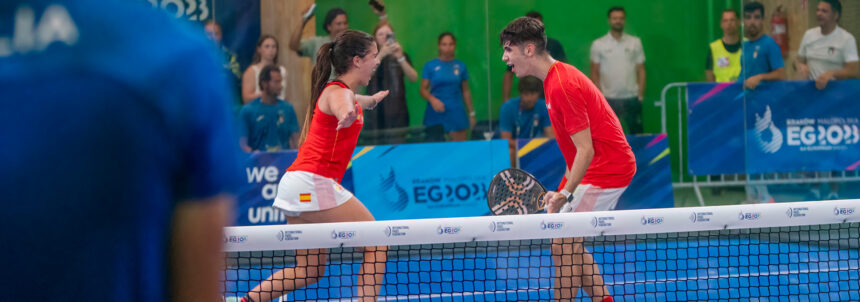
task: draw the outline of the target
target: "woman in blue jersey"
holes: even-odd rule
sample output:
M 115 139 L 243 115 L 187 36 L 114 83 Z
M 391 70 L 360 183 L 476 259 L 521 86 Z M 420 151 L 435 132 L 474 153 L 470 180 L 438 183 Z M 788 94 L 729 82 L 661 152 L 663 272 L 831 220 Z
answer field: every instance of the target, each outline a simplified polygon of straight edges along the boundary
M 463 141 L 467 139 L 468 129 L 475 124 L 475 114 L 470 90 L 468 86 L 468 73 L 464 62 L 454 58 L 456 40 L 452 33 L 447 32 L 441 34 L 438 39 L 439 57 L 426 63 L 423 69 L 420 93 L 428 102 L 424 118 L 424 126 L 442 125 L 452 141 Z

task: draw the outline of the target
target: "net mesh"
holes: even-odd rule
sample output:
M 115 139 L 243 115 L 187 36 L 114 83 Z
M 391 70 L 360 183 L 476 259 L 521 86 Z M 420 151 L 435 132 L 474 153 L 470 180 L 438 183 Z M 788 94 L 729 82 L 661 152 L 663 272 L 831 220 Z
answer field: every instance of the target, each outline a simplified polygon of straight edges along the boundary
M 548 301 L 572 298 L 584 301 L 611 296 L 616 301 L 860 301 L 860 223 L 843 219 L 841 223 L 817 224 L 814 220 L 805 225 L 689 231 L 554 238 L 546 238 L 546 232 L 528 232 L 532 239 L 453 242 L 398 245 L 383 247 L 345 247 L 291 251 L 285 249 L 229 252 L 224 277 L 224 289 L 227 300 L 248 296 L 254 301 L 277 299 L 288 301 L 338 301 L 355 299 L 359 296 L 382 301 Z M 460 230 L 439 227 L 434 232 L 440 236 Z M 649 216 L 641 215 L 640 228 L 655 222 Z M 541 230 L 564 227 L 541 220 Z M 500 231 L 492 227 L 482 230 L 489 233 Z M 351 236 L 333 232 L 332 237 Z M 285 247 L 284 241 L 271 238 Z M 439 238 L 425 238 L 432 242 Z

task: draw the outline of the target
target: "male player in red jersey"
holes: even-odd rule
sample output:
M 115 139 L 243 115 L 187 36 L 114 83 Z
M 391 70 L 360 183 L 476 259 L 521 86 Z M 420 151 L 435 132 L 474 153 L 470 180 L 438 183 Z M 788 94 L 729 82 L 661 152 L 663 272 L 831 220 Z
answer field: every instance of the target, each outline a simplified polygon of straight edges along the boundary
M 521 17 L 509 23 L 499 36 L 504 49 L 503 59 L 518 77 L 535 76 L 543 81 L 548 112 L 555 135 L 566 162 L 567 171 L 558 192 L 549 191 L 545 196 L 548 213 L 613 210 L 619 198 L 631 181 L 636 170 L 635 158 L 622 130 L 619 120 L 601 93 L 588 77 L 571 65 L 554 60 L 546 50 L 546 38 L 543 24 L 535 18 Z M 552 255 L 556 267 L 555 288 L 555 299 L 567 301 L 575 299 L 579 287 L 583 287 L 593 301 L 614 301 L 605 285 L 592 256 L 582 245 L 582 238 L 566 238 L 553 240 Z

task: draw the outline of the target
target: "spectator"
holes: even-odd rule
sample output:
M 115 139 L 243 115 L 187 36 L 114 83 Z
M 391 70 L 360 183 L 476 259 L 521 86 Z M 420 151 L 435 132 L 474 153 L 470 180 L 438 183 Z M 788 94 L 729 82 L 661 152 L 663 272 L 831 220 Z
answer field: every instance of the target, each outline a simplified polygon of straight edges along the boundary
M 467 130 L 470 126 L 474 126 L 476 114 L 473 108 L 472 96 L 468 84 L 468 73 L 465 63 L 454 58 L 456 44 L 456 40 L 453 34 L 449 32 L 444 32 L 438 38 L 439 57 L 426 63 L 423 67 L 420 94 L 428 103 L 424 117 L 424 126 L 442 125 L 452 141 L 463 141 L 467 139 Z M 469 112 L 467 120 L 466 108 Z
M 260 74 L 263 67 L 270 65 L 275 65 L 280 69 L 282 79 L 281 90 L 278 96 L 281 99 L 285 99 L 286 79 L 287 74 L 286 69 L 282 66 L 278 65 L 278 56 L 279 44 L 276 38 L 270 35 L 262 35 L 258 41 L 256 51 L 251 65 L 246 70 L 243 76 L 242 83 L 242 93 L 243 103 L 247 103 L 262 96 L 259 84 L 260 80 Z
M 774 40 L 763 32 L 764 7 L 761 3 L 753 1 L 744 6 L 743 15 L 744 33 L 747 40 L 743 42 L 741 63 L 742 67 L 738 80 L 743 81 L 745 88 L 754 89 L 764 80 L 785 80 L 785 74 L 784 62 L 781 55 L 781 50 Z
M 222 27 L 213 19 L 206 22 L 204 26 L 204 30 L 207 36 L 216 44 L 223 55 L 224 63 L 223 68 L 227 74 L 231 74 L 234 76 L 234 80 L 238 80 L 241 76 L 241 70 L 235 54 L 222 44 Z
M 47 48 L 33 43 L 5 49 L 0 58 L 0 108 L 0 138 L 5 142 L 0 151 L 0 194 L 5 209 L 0 237 L 14 240 L 14 247 L 0 250 L 4 265 L 0 273 L 3 301 L 220 301 L 224 261 L 223 228 L 232 217 L 233 199 L 230 193 L 240 182 L 240 157 L 229 109 L 232 93 L 221 72 L 223 61 L 199 28 L 154 9 L 141 1 L 115 1 L 87 0 L 42 2 L 13 0 L 0 4 L 0 16 L 9 21 L 16 15 L 26 37 L 34 37 Z M 41 19 L 39 36 L 29 36 L 29 29 Z M 67 173 L 65 177 L 52 177 L 44 173 L 51 170 Z M 107 64 L 84 62 L 117 62 Z
M 559 41 L 553 38 L 547 37 L 546 49 L 554 59 L 564 62 L 567 62 L 566 56 L 563 47 Z M 503 90 L 502 92 L 503 100 L 510 100 L 510 94 L 513 84 L 513 79 L 514 75 L 509 66 L 508 66 L 503 78 Z M 536 11 L 531 11 L 526 14 L 527 17 L 535 18 L 542 22 L 543 22 L 542 15 Z M 540 96 L 543 97 L 543 90 L 540 91 Z
M 533 76 L 527 76 L 519 80 L 518 89 L 521 96 L 510 99 L 502 105 L 499 120 L 499 127 L 501 134 L 501 138 L 509 140 L 509 146 L 512 166 L 516 166 L 516 139 L 529 139 L 543 136 L 549 138 L 553 137 L 553 133 L 545 101 L 540 95 L 543 90 L 540 79 Z
M 400 44 L 396 42 L 391 24 L 383 20 L 376 27 L 373 33 L 379 49 L 378 57 L 381 62 L 367 87 L 367 94 L 372 95 L 378 92 L 387 90 L 390 92 L 381 104 L 374 109 L 364 112 L 364 129 L 371 130 L 409 127 L 409 116 L 407 108 L 404 77 L 414 83 L 417 79 L 417 72 L 412 66 L 408 55 L 404 53 Z
M 743 7 L 745 36 L 748 40 L 743 42 L 742 49 L 743 54 L 741 60 L 742 68 L 739 78 L 747 89 L 754 89 L 764 80 L 785 80 L 785 70 L 780 48 L 773 39 L 763 33 L 764 6 L 758 2 L 750 2 Z M 765 203 L 775 202 L 765 184 L 748 186 L 748 197 L 756 202 Z
M 543 89 L 539 79 L 532 76 L 521 78 L 518 87 L 520 95 L 509 100 L 502 105 L 499 121 L 499 128 L 501 132 L 501 137 L 509 139 L 514 138 L 520 138 L 524 139 L 540 137 L 553 137 L 552 130 L 547 111 L 545 100 L 540 97 L 540 93 Z
M 829 80 L 857 78 L 860 74 L 860 64 L 858 64 L 858 54 L 855 37 L 850 33 L 837 25 L 841 17 L 842 6 L 838 0 L 823 0 L 817 4 L 816 15 L 819 26 L 806 31 L 802 39 L 796 64 L 800 72 L 800 76 L 805 79 L 814 80 L 818 89 L 825 89 Z M 839 182 L 830 182 L 830 191 L 826 199 L 838 199 Z M 820 184 L 813 184 L 812 193 L 815 200 L 821 199 Z
M 312 65 L 316 63 L 317 52 L 323 44 L 331 42 L 341 33 L 349 28 L 348 20 L 346 12 L 340 8 L 333 8 L 328 11 L 324 20 L 324 29 L 328 35 L 326 36 L 317 36 L 304 39 L 301 39 L 302 33 L 311 16 L 308 11 L 313 4 L 304 11 L 300 26 L 292 32 L 290 39 L 289 48 L 298 53 L 299 56 L 310 57 Z
M 837 0 L 823 0 L 818 3 L 816 14 L 819 26 L 806 31 L 802 39 L 796 63 L 801 75 L 805 79 L 815 80 L 817 89 L 824 89 L 830 80 L 857 78 L 860 74 L 860 64 L 858 64 L 858 54 L 855 37 L 849 32 L 838 26 L 838 22 L 841 16 L 841 3 Z
M 626 127 L 628 133 L 637 134 L 643 131 L 641 106 L 644 96 L 646 78 L 644 65 L 645 57 L 640 38 L 624 33 L 624 27 L 626 20 L 626 13 L 623 7 L 617 6 L 609 9 L 608 14 L 610 29 L 609 33 L 593 42 L 590 52 L 591 62 L 591 79 L 602 91 L 611 107 Z
M 739 35 L 739 17 L 736 11 L 732 9 L 726 9 L 722 13 L 720 26 L 723 32 L 723 37 L 710 43 L 706 60 L 706 66 L 705 73 L 707 82 L 732 82 L 736 81 L 741 69 L 740 59 L 741 55 L 741 41 Z
M 240 141 L 242 149 L 246 152 L 268 151 L 268 152 L 281 150 L 294 149 L 298 147 L 298 131 L 297 118 L 293 106 L 277 97 L 282 87 L 282 78 L 278 66 L 272 65 L 266 65 L 261 72 L 259 82 L 261 97 L 254 100 L 242 107 L 240 114 L 241 136 Z

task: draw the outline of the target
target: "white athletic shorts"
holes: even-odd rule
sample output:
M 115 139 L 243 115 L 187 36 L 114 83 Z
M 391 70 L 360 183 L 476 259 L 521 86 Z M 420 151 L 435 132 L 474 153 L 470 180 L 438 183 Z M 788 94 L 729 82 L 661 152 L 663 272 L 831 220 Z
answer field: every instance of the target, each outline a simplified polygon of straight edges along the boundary
M 308 172 L 300 171 L 287 171 L 281 179 L 273 206 L 283 212 L 288 216 L 298 216 L 303 212 L 326 210 L 336 207 L 346 202 L 354 196 L 351 192 L 344 188 L 333 179 Z
M 602 188 L 587 184 L 579 184 L 572 194 L 574 199 L 562 206 L 559 213 L 581 212 L 600 211 L 605 211 L 614 210 L 620 197 L 627 187 L 617 188 Z

